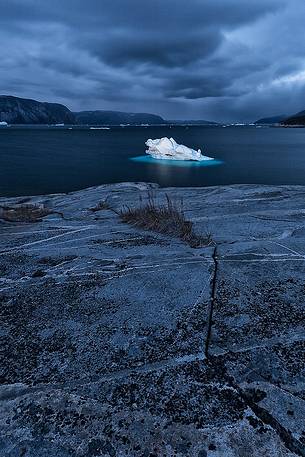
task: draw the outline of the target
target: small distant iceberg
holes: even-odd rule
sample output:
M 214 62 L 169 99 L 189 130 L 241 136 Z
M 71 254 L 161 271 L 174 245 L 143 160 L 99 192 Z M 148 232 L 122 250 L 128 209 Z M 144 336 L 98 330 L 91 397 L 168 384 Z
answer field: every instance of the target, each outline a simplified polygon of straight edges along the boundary
M 0 126 L 8 126 L 8 123 L 4 121 L 0 121 Z
M 214 158 L 202 155 L 200 148 L 197 151 L 188 147 L 184 145 L 179 144 L 172 138 L 165 137 L 160 139 L 148 139 L 145 144 L 148 146 L 146 153 L 155 159 L 167 160 L 192 161 L 209 161 L 214 160 Z
M 90 130 L 110 130 L 110 127 L 90 127 Z

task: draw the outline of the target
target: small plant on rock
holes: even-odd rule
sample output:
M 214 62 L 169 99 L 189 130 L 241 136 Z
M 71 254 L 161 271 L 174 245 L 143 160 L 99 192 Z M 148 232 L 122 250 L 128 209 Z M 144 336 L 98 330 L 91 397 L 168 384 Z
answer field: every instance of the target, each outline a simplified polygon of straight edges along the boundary
M 8 222 L 38 222 L 42 220 L 42 218 L 50 214 L 54 213 L 56 212 L 40 204 L 20 204 L 22 205 L 6 206 L 0 206 L 0 218 Z
M 139 207 L 124 207 L 119 213 L 120 218 L 125 222 L 147 230 L 150 230 L 180 238 L 194 248 L 210 245 L 212 242 L 210 234 L 203 236 L 198 235 L 194 232 L 193 223 L 185 218 L 182 200 L 179 205 L 166 193 L 166 203 L 157 203 L 153 195 L 149 192 L 147 200 L 143 203 L 141 199 Z

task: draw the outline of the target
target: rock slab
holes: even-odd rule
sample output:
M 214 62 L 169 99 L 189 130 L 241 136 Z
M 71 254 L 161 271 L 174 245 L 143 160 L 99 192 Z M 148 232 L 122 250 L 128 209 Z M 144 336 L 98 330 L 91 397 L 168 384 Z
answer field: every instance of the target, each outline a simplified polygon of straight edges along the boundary
M 5 457 L 162 456 L 232 457 L 239 456 L 305 456 L 305 355 L 304 295 L 305 289 L 305 186 L 259 186 L 243 185 L 222 187 L 161 189 L 154 185 L 142 183 L 123 183 L 97 187 L 73 193 L 24 198 L 0 199 L 0 206 L 39 202 L 56 211 L 37 223 L 0 222 L 0 305 L 1 318 L 0 455 Z M 162 202 L 167 196 L 178 201 L 183 198 L 186 217 L 192 221 L 198 234 L 211 233 L 213 245 L 193 249 L 178 239 L 123 224 L 116 212 L 125 205 L 140 205 L 150 191 Z

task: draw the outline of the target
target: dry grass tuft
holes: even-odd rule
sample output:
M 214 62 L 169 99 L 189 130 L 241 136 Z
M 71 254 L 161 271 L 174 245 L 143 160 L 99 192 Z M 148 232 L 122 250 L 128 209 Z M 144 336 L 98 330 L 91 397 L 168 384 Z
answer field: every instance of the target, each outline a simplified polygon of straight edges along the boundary
M 38 222 L 42 220 L 42 218 L 55 212 L 48 208 L 43 205 L 35 204 L 21 204 L 23 205 L 10 206 L 12 207 L 4 206 L 0 207 L 0 218 L 8 222 Z
M 166 194 L 166 203 L 161 204 L 157 203 L 153 195 L 149 193 L 147 201 L 143 204 L 140 198 L 140 206 L 135 208 L 125 207 L 119 214 L 120 218 L 125 222 L 147 230 L 150 230 L 180 238 L 194 248 L 210 245 L 212 242 L 210 234 L 208 234 L 204 237 L 198 235 L 194 232 L 193 225 L 191 221 L 186 220 L 183 209 L 183 204 L 182 200 L 179 205 Z

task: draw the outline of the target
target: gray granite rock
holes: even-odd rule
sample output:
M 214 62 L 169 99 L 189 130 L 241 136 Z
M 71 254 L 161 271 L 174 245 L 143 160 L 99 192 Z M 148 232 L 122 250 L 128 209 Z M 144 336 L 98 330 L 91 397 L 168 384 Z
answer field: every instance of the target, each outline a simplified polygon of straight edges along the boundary
M 1 318 L 0 455 L 12 457 L 110 456 L 129 457 L 177 456 L 218 457 L 305 456 L 305 326 L 304 322 L 305 260 L 305 186 L 259 186 L 245 185 L 221 187 L 159 189 L 155 184 L 123 183 L 97 187 L 73 193 L 32 197 L 25 200 L 31 204 L 40 203 L 56 211 L 36 223 L 6 222 L 0 219 L 0 305 Z M 212 234 L 213 244 L 195 249 L 178 239 L 157 233 L 145 231 L 123 223 L 115 212 L 125 205 L 133 206 L 146 199 L 148 191 L 154 192 L 157 200 L 163 201 L 166 193 L 175 200 L 183 198 L 185 214 L 192 221 L 198 235 Z M 0 206 L 21 204 L 24 198 L 2 199 Z

